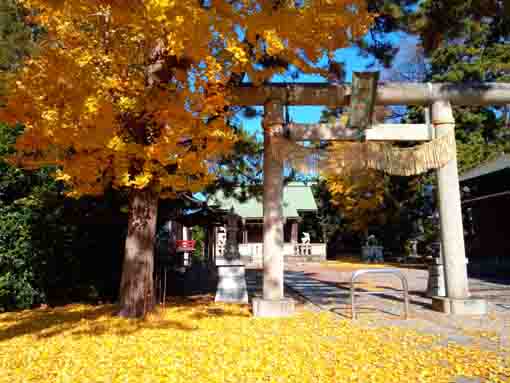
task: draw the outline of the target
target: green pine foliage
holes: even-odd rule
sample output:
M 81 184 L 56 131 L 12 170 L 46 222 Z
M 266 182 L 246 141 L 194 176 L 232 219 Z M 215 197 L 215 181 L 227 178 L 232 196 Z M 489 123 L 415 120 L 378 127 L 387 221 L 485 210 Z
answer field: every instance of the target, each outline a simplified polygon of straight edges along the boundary
M 34 48 L 34 30 L 23 22 L 23 11 L 14 0 L 0 0 L 0 71 L 12 70 L 20 64 L 21 60 L 31 52 Z
M 413 16 L 410 28 L 419 35 L 429 62 L 428 80 L 436 82 L 510 82 L 510 52 L 508 45 L 510 34 L 510 3 L 505 1 L 489 0 L 451 0 L 445 1 L 427 0 L 422 2 Z M 459 167 L 462 172 L 509 150 L 508 138 L 510 134 L 508 107 L 490 107 L 455 107 L 456 131 L 458 149 Z

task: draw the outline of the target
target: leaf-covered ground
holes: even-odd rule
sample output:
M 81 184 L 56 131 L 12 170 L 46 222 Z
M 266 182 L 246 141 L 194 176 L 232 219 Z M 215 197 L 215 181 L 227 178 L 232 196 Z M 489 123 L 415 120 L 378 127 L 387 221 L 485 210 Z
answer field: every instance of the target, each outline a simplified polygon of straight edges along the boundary
M 392 267 L 401 268 L 426 269 L 426 265 L 422 263 L 418 264 L 404 263 L 406 264 L 400 263 L 385 262 L 383 263 L 369 263 L 361 261 L 359 257 L 342 257 L 341 259 L 335 260 L 330 260 L 321 262 L 321 266 L 328 267 L 334 269 L 349 271 L 361 269 L 375 269 Z
M 435 382 L 450 382 L 460 376 L 484 378 L 491 382 L 510 382 L 510 359 L 501 352 L 482 350 L 477 343 L 467 346 L 441 342 L 439 337 L 421 334 L 400 328 L 375 328 L 340 320 L 331 314 L 304 312 L 288 319 L 263 319 L 251 317 L 247 307 L 215 304 L 204 298 L 184 301 L 174 301 L 144 321 L 128 320 L 114 317 L 115 306 L 98 306 L 74 305 L 53 309 L 41 309 L 0 315 L 0 382 L 221 382 Z

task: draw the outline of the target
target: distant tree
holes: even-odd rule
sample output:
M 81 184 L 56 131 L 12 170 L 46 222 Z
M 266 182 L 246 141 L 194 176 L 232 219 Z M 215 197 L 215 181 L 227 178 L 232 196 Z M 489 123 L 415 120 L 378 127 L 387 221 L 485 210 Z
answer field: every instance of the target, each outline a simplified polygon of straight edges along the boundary
M 35 46 L 34 42 L 35 36 L 35 30 L 24 23 L 24 11 L 15 0 L 0 0 L 0 71 L 11 71 L 20 65 L 23 58 L 32 52 Z

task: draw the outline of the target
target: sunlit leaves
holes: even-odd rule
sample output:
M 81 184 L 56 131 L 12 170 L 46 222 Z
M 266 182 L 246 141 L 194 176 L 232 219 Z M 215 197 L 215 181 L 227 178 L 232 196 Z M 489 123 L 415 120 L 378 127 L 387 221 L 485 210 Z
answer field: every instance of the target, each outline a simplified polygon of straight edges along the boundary
M 446 342 L 438 336 L 428 335 L 397 327 L 365 326 L 362 319 L 358 324 L 338 318 L 329 313 L 303 313 L 287 319 L 268 319 L 252 318 L 246 306 L 214 304 L 206 300 L 192 302 L 170 301 L 170 307 L 150 315 L 146 321 L 128 320 L 111 316 L 116 307 L 74 305 L 53 309 L 41 309 L 0 315 L 0 381 L 11 382 L 216 382 L 336 382 L 372 382 L 376 383 L 399 382 L 452 382 L 459 376 L 493 382 L 506 382 L 510 377 L 510 360 L 497 351 L 481 349 L 480 341 L 484 334 L 473 334 L 471 345 L 461 345 Z
M 331 195 L 331 203 L 337 207 L 342 216 L 351 226 L 354 231 L 365 232 L 371 224 L 384 224 L 384 217 L 382 211 L 387 185 L 387 180 L 383 173 L 368 169 L 356 172 L 350 172 L 346 171 L 345 174 L 327 174 L 326 179 L 327 187 Z
M 276 2 L 261 0 L 239 1 L 154 0 L 138 1 L 98 0 L 45 1 L 41 0 L 21 0 L 23 6 L 39 10 L 31 13 L 31 22 L 39 24 L 48 32 L 38 55 L 27 61 L 12 85 L 7 107 L 1 114 L 5 121 L 23 123 L 26 128 L 17 145 L 19 161 L 31 166 L 53 163 L 60 166 L 59 178 L 74 186 L 73 195 L 88 193 L 98 194 L 109 185 L 119 188 L 154 188 L 168 195 L 187 190 L 199 190 L 213 179 L 208 170 L 208 162 L 227 154 L 237 139 L 227 120 L 230 116 L 229 87 L 232 75 L 246 73 L 254 83 L 259 83 L 282 71 L 282 67 L 261 65 L 269 56 L 292 64 L 304 71 L 322 73 L 314 64 L 325 54 L 346 46 L 363 35 L 373 20 L 363 1 Z

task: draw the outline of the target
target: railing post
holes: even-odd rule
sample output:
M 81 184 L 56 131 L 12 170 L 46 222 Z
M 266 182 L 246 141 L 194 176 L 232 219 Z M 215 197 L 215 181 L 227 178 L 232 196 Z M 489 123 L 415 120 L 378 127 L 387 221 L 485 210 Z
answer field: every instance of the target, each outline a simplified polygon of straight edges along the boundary
M 403 292 L 404 307 L 405 319 L 409 318 L 410 309 L 409 296 L 409 292 L 407 279 L 401 271 L 397 269 L 362 269 L 355 271 L 351 277 L 350 286 L 351 310 L 351 317 L 354 321 L 357 317 L 355 307 L 355 299 L 356 291 L 355 282 L 357 278 L 365 274 L 383 274 L 394 275 L 398 277 L 401 281 Z M 380 293 L 376 292 L 367 291 L 369 292 L 359 293 L 357 294 L 371 294 L 375 295 Z
M 357 274 L 356 273 L 352 276 L 350 286 L 351 310 L 351 319 L 354 320 L 356 319 L 355 302 L 355 285 L 354 285 Z

